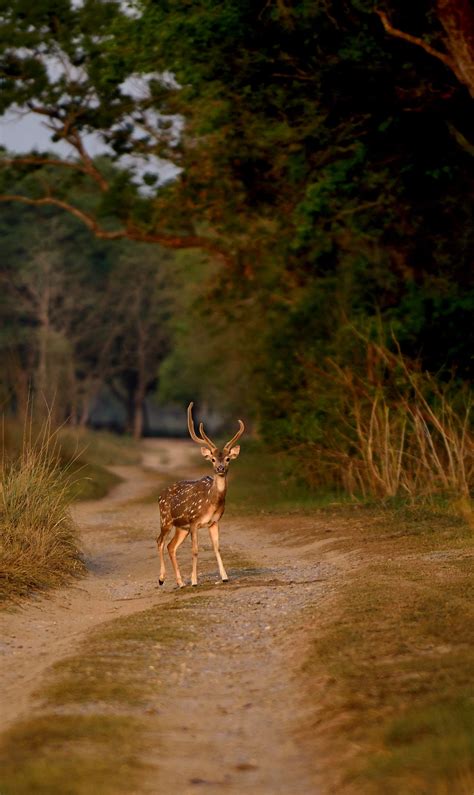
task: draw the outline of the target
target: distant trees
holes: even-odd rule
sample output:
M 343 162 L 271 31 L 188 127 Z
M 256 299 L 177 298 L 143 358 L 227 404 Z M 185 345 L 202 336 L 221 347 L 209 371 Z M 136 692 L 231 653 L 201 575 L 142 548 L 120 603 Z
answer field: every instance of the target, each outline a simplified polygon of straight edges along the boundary
M 160 363 L 169 348 L 168 322 L 171 308 L 169 262 L 157 247 L 132 247 L 128 244 L 105 245 L 94 242 L 76 221 L 50 211 L 17 207 L 10 209 L 2 229 L 4 252 L 1 274 L 3 334 L 0 338 L 0 359 L 2 363 L 2 394 L 4 407 L 10 404 L 20 416 L 24 415 L 29 400 L 33 401 L 35 414 L 50 413 L 54 423 L 67 421 L 80 425 L 87 424 L 93 401 L 107 384 L 126 405 L 129 431 L 138 437 L 143 431 L 143 404 L 151 385 L 156 382 Z
M 161 281 L 152 296 L 134 279 L 124 259 L 107 257 L 104 271 L 97 258 L 88 271 L 100 315 L 95 322 L 91 309 L 89 328 L 106 328 L 103 355 L 88 336 L 74 345 L 83 367 L 75 370 L 87 395 L 109 366 L 108 381 L 129 409 L 130 423 L 139 433 L 141 395 L 154 384 L 150 361 L 161 362 L 161 394 L 184 400 L 200 390 L 225 408 L 235 401 L 258 418 L 263 433 L 284 447 L 319 444 L 326 424 L 336 423 L 326 391 L 318 392 L 310 375 L 327 360 L 356 368 L 356 331 L 390 346 L 393 330 L 403 352 L 443 379 L 450 373 L 462 381 L 472 377 L 474 290 L 472 260 L 474 228 L 470 198 L 474 189 L 472 109 L 472 8 L 470 3 L 353 0 L 309 2 L 236 0 L 158 3 L 142 0 L 127 11 L 119 2 L 39 2 L 27 7 L 19 0 L 10 1 L 2 14 L 2 110 L 20 104 L 44 118 L 57 140 L 67 141 L 76 159 L 66 162 L 45 152 L 4 158 L 0 196 L 7 215 L 19 200 L 55 210 L 66 210 L 99 238 L 97 252 L 109 240 L 119 249 L 124 240 L 158 242 L 170 248 L 199 248 L 209 257 L 180 255 L 173 264 L 175 303 L 164 301 Z M 175 166 L 175 179 L 161 186 L 156 180 L 156 158 L 165 158 Z M 89 157 L 86 138 L 92 132 L 108 145 L 108 155 Z M 172 340 L 159 337 L 162 312 L 173 330 Z M 108 305 L 114 275 L 125 283 Z M 150 285 L 153 275 L 144 261 L 138 270 Z M 141 343 L 157 339 L 155 352 Z M 118 294 L 130 297 L 122 309 Z
M 170 348 L 170 332 L 169 323 L 175 301 L 175 283 L 170 267 L 170 261 L 162 254 L 159 260 L 148 248 L 125 251 L 112 273 L 107 290 L 107 318 L 106 323 L 111 333 L 111 362 L 108 381 L 110 388 L 126 408 L 128 429 L 136 439 L 141 437 L 144 427 L 145 399 L 151 388 L 156 386 L 159 379 L 159 368 Z

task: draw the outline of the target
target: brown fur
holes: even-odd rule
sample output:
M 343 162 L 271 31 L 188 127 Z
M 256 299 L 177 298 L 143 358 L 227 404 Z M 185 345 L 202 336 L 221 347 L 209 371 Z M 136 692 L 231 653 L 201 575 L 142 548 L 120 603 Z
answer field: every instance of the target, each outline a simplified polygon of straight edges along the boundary
M 158 550 L 160 558 L 160 572 L 159 583 L 163 584 L 165 576 L 165 566 L 163 550 L 167 535 L 174 528 L 176 533 L 168 545 L 168 550 L 175 574 L 178 587 L 184 587 L 176 557 L 177 548 L 191 532 L 193 553 L 192 586 L 197 584 L 198 530 L 205 526 L 209 527 L 209 532 L 219 568 L 221 578 L 225 583 L 228 578 L 219 553 L 219 530 L 218 523 L 224 512 L 227 487 L 227 473 L 230 462 L 239 455 L 240 446 L 232 446 L 244 432 L 244 424 L 239 420 L 239 430 L 223 450 L 219 450 L 205 434 L 201 423 L 200 427 L 201 437 L 196 436 L 192 419 L 192 402 L 188 408 L 188 425 L 190 434 L 194 441 L 205 446 L 201 447 L 201 454 L 213 464 L 214 477 L 206 476 L 198 480 L 184 480 L 170 486 L 159 496 L 159 504 L 161 524 L 161 532 L 157 539 Z

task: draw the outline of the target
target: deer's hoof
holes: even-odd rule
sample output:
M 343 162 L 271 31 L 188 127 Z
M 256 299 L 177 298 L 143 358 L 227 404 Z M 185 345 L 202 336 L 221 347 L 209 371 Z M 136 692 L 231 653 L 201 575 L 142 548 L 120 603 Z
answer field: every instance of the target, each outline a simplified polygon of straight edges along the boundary
M 159 582 L 159 585 L 160 587 L 164 585 L 164 580 L 160 578 L 158 582 Z
M 223 578 L 222 580 L 222 584 L 223 583 L 225 584 L 229 582 L 229 579 L 227 578 Z

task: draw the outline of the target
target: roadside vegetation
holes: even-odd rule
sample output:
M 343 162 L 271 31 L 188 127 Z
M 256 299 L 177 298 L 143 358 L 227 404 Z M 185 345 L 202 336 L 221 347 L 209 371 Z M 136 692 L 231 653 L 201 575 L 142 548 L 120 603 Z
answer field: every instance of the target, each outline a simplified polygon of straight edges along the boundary
M 313 719 L 306 728 L 317 748 L 322 743 L 328 754 L 322 764 L 324 775 L 341 793 L 386 793 L 390 795 L 444 795 L 449 792 L 470 795 L 474 785 L 474 710 L 472 680 L 474 633 L 472 562 L 472 526 L 459 516 L 431 509 L 377 511 L 362 508 L 362 517 L 344 524 L 344 538 L 335 538 L 333 548 L 343 555 L 338 585 L 320 606 L 309 611 L 308 622 L 317 621 L 318 629 L 303 669 L 309 699 L 313 702 Z
M 275 542 L 293 545 L 322 541 L 321 560 L 331 567 L 331 589 L 304 616 L 305 633 L 310 635 L 307 658 L 302 665 L 303 686 L 306 692 L 312 718 L 301 728 L 301 738 L 321 761 L 321 784 L 345 795 L 368 793 L 394 795 L 445 795 L 450 792 L 471 795 L 474 784 L 474 710 L 472 680 L 474 657 L 473 567 L 472 544 L 474 517 L 469 501 L 460 502 L 449 490 L 444 496 L 415 494 L 391 499 L 351 498 L 341 492 L 315 494 L 298 479 L 298 467 L 284 473 L 285 460 L 269 454 L 261 445 L 248 443 L 234 466 L 228 495 L 229 515 L 236 517 L 248 513 L 257 524 L 262 514 L 275 515 Z M 291 525 L 282 521 L 287 514 Z
M 392 340 L 392 346 L 360 337 L 360 346 L 354 346 L 354 359 L 349 367 L 331 359 L 327 360 L 324 367 L 312 368 L 308 363 L 308 388 L 319 408 L 318 418 L 321 428 L 318 441 L 303 443 L 295 448 L 295 456 L 299 456 L 308 481 L 317 489 L 332 484 L 355 499 L 386 501 L 395 498 L 415 502 L 428 503 L 441 497 L 467 504 L 474 487 L 474 440 L 472 414 L 472 393 L 468 385 L 449 378 L 436 378 L 423 368 L 419 361 L 412 361 L 403 355 L 396 340 Z
M 0 748 L 0 791 L 6 795 L 85 795 L 93 791 L 108 795 L 141 791 L 140 784 L 148 769 L 144 760 L 150 747 L 159 752 L 158 726 L 157 722 L 160 691 L 165 682 L 161 677 L 161 656 L 170 644 L 184 644 L 193 640 L 187 619 L 181 615 L 202 603 L 202 597 L 196 596 L 191 600 L 141 612 L 110 622 L 88 637 L 74 655 L 55 665 L 49 672 L 46 682 L 37 696 L 41 701 L 41 714 L 18 723 L 2 737 Z M 198 620 L 197 615 L 193 615 L 193 626 Z
M 80 556 L 77 534 L 70 512 L 71 494 L 67 472 L 62 467 L 57 444 L 46 424 L 39 436 L 34 440 L 26 427 L 20 452 L 12 460 L 4 459 L 2 463 L 0 502 L 0 595 L 2 599 L 24 596 L 32 591 L 57 586 L 67 581 L 71 576 L 80 574 L 84 569 Z
M 8 424 L 4 428 L 4 439 L 0 478 L 0 600 L 13 599 L 63 584 L 72 576 L 78 576 L 85 571 L 81 558 L 77 533 L 70 511 L 71 503 L 77 499 L 99 498 L 105 495 L 112 486 L 120 482 L 120 478 L 106 468 L 103 463 L 134 462 L 138 460 L 137 451 L 128 443 L 108 435 L 85 433 L 78 435 L 66 430 L 53 431 L 47 420 L 38 430 L 29 425 Z

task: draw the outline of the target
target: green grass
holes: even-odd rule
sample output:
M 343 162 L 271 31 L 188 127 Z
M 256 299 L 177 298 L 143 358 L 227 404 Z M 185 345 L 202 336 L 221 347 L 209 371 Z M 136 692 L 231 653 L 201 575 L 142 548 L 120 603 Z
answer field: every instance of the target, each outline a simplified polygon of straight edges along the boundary
M 344 495 L 326 491 L 313 492 L 289 465 L 288 460 L 277 454 L 272 454 L 256 441 L 248 440 L 242 443 L 240 457 L 231 464 L 229 472 L 229 487 L 226 502 L 226 515 L 265 513 L 269 514 L 311 511 L 326 505 L 341 504 L 350 501 Z
M 143 729 L 142 723 L 129 717 L 94 715 L 60 715 L 47 713 L 18 724 L 6 736 L 0 751 L 1 764 L 0 784 L 2 795 L 89 795 L 93 792 L 103 795 L 128 795 L 135 790 L 145 769 L 139 755 Z
M 129 437 L 115 435 L 104 431 L 76 430 L 65 427 L 58 432 L 58 443 L 61 459 L 71 485 L 70 492 L 73 500 L 99 499 L 107 495 L 114 486 L 121 482 L 121 478 L 107 468 L 108 466 L 127 465 L 136 465 L 140 463 L 141 457 L 138 444 Z
M 364 558 L 356 570 L 347 571 L 330 603 L 318 608 L 318 632 L 303 670 L 310 690 L 318 690 L 314 729 L 332 721 L 339 727 L 333 739 L 332 753 L 344 755 L 352 748 L 340 788 L 340 792 L 397 795 L 448 795 L 470 795 L 474 790 L 474 691 L 471 680 L 474 667 L 474 585 L 472 576 L 471 529 L 461 518 L 434 512 L 422 517 L 420 509 L 411 514 L 405 511 L 380 513 L 371 527 L 360 528 L 339 544 L 341 551 L 362 549 Z M 321 693 L 321 676 L 328 684 Z M 309 620 L 316 620 L 311 610 Z
M 105 431 L 79 430 L 66 427 L 59 432 L 61 448 L 69 458 L 73 458 L 77 450 L 81 451 L 81 455 L 91 464 L 95 464 L 103 466 L 112 465 L 134 465 L 140 463 L 141 455 L 138 443 L 128 436 L 113 434 Z
M 407 710 L 403 716 L 393 721 L 386 731 L 384 745 L 388 752 L 373 760 L 365 773 L 365 777 L 375 789 L 380 790 L 380 784 L 387 795 L 397 795 L 401 792 L 411 795 L 427 794 L 446 795 L 450 792 L 472 794 L 474 783 L 474 710 L 473 695 L 471 691 L 450 699 Z
M 66 463 L 66 475 L 68 482 L 68 491 L 72 501 L 91 500 L 100 499 L 106 496 L 112 488 L 123 481 L 120 477 L 103 466 L 93 463 L 85 462 L 80 458 L 74 461 Z
M 104 496 L 116 485 L 121 482 L 121 478 L 107 468 L 108 466 L 127 465 L 136 465 L 140 463 L 141 455 L 138 444 L 128 436 L 120 436 L 103 431 L 94 431 L 86 429 L 76 429 L 65 426 L 53 433 L 49 426 L 26 428 L 15 421 L 5 421 L 3 431 L 3 457 L 5 462 L 19 460 L 26 438 L 40 438 L 46 429 L 59 464 L 64 471 L 70 490 L 72 500 L 98 499 Z
M 127 795 L 141 790 L 140 784 L 147 770 L 142 757 L 150 756 L 152 746 L 159 758 L 159 750 L 156 746 L 156 717 L 161 689 L 167 686 L 167 673 L 162 677 L 162 653 L 166 662 L 175 657 L 182 645 L 192 642 L 199 617 L 196 608 L 203 605 L 203 599 L 198 595 L 106 623 L 90 635 L 74 655 L 54 666 L 37 698 L 41 700 L 41 714 L 16 724 L 3 737 L 0 746 L 0 792 L 4 795 L 88 795 L 93 792 L 102 795 Z
M 388 514 L 397 513 L 400 517 L 457 515 L 474 527 L 474 505 L 468 500 L 439 495 L 428 500 L 426 494 L 404 498 L 400 496 L 383 500 L 370 497 L 357 499 L 341 491 L 320 488 L 316 489 L 310 487 L 305 479 L 303 471 L 298 471 L 296 458 L 290 459 L 287 455 L 271 452 L 260 442 L 251 439 L 242 441 L 240 457 L 229 467 L 229 488 L 226 501 L 226 515 L 236 515 L 290 513 L 309 513 L 321 509 L 336 510 L 347 507 L 349 511 L 366 507 L 370 510 L 386 510 Z
M 185 623 L 181 624 L 177 621 L 184 607 L 178 604 L 171 607 L 162 607 L 158 610 L 151 610 L 115 621 L 102 627 L 99 632 L 93 634 L 82 647 L 81 652 L 56 664 L 52 670 L 53 678 L 43 691 L 49 703 L 70 704 L 106 702 L 133 706 L 146 704 L 150 683 L 156 680 L 157 674 L 152 671 L 159 670 L 160 646 L 179 641 L 187 641 L 190 635 Z

